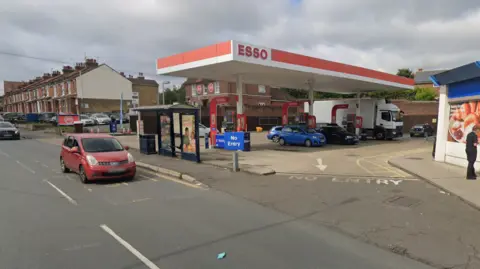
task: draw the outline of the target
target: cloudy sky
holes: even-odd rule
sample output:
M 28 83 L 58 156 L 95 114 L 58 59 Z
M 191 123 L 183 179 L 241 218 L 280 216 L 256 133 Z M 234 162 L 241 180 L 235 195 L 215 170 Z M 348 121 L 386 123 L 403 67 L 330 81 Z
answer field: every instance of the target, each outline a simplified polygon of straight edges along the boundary
M 454 67 L 480 59 L 480 31 L 480 1 L 474 0 L 250 0 L 0 0 L 0 80 L 27 80 L 55 69 L 61 69 L 63 63 L 73 64 L 86 56 L 97 57 L 100 62 L 105 62 L 117 70 L 132 74 L 142 72 L 147 76 L 161 80 L 166 78 L 155 77 L 155 59 L 215 43 L 232 39 L 295 52 L 393 73 L 402 67 L 432 69 Z M 174 83 L 181 83 L 182 79 L 173 79 Z M 40 58 L 35 60 L 18 55 Z M 3 83 L 0 84 L 0 94 L 3 90 Z

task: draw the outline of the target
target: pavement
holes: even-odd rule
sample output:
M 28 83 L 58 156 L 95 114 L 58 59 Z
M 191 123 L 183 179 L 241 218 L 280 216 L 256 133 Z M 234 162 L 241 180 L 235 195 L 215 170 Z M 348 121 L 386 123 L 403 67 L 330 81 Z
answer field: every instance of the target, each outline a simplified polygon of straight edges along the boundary
M 36 138 L 32 136 L 20 141 L 0 141 L 0 169 L 2 173 L 0 184 L 0 231 L 0 268 L 147 268 L 151 269 L 186 268 L 357 268 L 373 269 L 396 268 L 426 269 L 430 266 L 355 239 L 335 229 L 309 221 L 316 214 L 288 214 L 245 198 L 214 188 L 206 189 L 141 170 L 134 181 L 102 182 L 83 185 L 75 174 L 61 174 L 59 166 L 59 146 L 54 143 L 45 143 L 48 138 Z M 210 183 L 218 182 L 241 181 L 258 184 L 257 179 L 269 180 L 266 176 L 251 177 L 241 173 L 220 174 L 218 170 L 211 170 Z M 355 201 L 345 201 L 336 208 L 352 205 Z M 222 259 L 217 259 L 217 255 L 224 252 L 226 256 Z M 157 162 L 162 163 L 165 159 L 158 156 Z M 225 177 L 219 180 L 217 173 Z
M 437 162 L 432 159 L 431 152 L 424 152 L 390 159 L 389 163 L 394 166 L 418 177 L 423 179 L 440 188 L 446 193 L 450 193 L 454 195 L 480 210 L 480 182 L 475 180 L 466 180 L 466 170 L 465 168 L 443 163 Z

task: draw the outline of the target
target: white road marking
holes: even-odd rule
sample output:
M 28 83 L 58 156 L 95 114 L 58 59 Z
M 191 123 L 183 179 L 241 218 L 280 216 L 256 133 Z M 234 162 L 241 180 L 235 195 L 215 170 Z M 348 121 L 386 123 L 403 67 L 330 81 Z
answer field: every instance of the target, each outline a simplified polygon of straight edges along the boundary
M 150 198 L 143 198 L 141 199 L 137 199 L 132 201 L 132 203 L 136 203 L 145 201 L 150 200 L 152 199 Z
M 49 168 L 46 164 L 41 164 L 42 167 Z
M 71 203 L 74 205 L 78 205 L 76 201 L 72 198 L 69 196 L 59 188 L 49 181 L 45 179 L 43 180 L 46 182 L 52 187 L 56 190 Z
M 142 178 L 152 180 L 152 181 L 156 182 L 159 181 L 153 178 L 148 177 L 144 175 L 136 175 Z
M 32 173 L 32 174 L 36 174 L 36 172 L 24 164 L 17 160 L 16 162 L 25 169 Z
M 323 162 L 321 158 L 318 158 L 317 161 L 318 164 L 314 166 L 318 168 L 322 171 L 322 172 L 325 171 L 326 167 L 327 169 L 327 165 L 323 165 Z
M 68 175 L 65 175 L 65 177 L 69 180 L 73 181 L 74 179 Z
M 100 226 L 103 230 L 109 234 L 122 245 L 134 255 L 150 269 L 161 269 L 143 255 L 131 245 L 119 236 L 105 224 L 100 225 Z
M 128 186 L 128 183 L 124 182 L 122 182 L 122 184 Z
M 10 155 L 2 151 L 0 151 L 0 155 L 7 156 L 5 157 L 10 157 Z

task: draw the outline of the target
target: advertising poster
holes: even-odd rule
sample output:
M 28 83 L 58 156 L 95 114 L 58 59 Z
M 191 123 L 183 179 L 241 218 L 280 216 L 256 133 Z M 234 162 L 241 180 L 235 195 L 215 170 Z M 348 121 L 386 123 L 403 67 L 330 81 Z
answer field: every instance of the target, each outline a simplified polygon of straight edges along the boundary
M 447 141 L 451 142 L 466 143 L 466 136 L 471 132 L 473 127 L 480 124 L 480 101 L 468 101 L 466 102 L 458 103 L 454 103 L 450 104 L 450 108 L 449 123 L 448 128 Z
M 162 149 L 171 150 L 171 145 L 170 126 L 171 126 L 170 117 L 165 115 L 161 115 L 160 117 L 161 135 L 161 145 Z
M 196 149 L 195 128 L 195 119 L 194 115 L 183 115 L 182 118 L 183 138 L 182 136 L 183 142 L 183 152 L 194 153 L 196 153 Z

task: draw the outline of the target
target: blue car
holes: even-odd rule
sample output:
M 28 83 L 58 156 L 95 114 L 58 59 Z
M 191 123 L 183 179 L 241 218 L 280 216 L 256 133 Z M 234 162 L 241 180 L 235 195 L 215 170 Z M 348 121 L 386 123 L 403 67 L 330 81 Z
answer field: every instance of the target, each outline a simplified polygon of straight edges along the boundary
M 282 130 L 279 135 L 279 139 L 278 141 L 280 145 L 305 145 L 306 147 L 317 146 L 324 146 L 327 142 L 326 138 L 323 134 L 318 132 L 314 129 L 304 129 L 300 127 L 294 126 L 285 126 Z
M 271 128 L 267 135 L 267 139 L 270 140 L 275 141 L 273 142 L 278 142 L 279 136 L 280 133 L 283 128 L 283 126 L 275 126 Z

